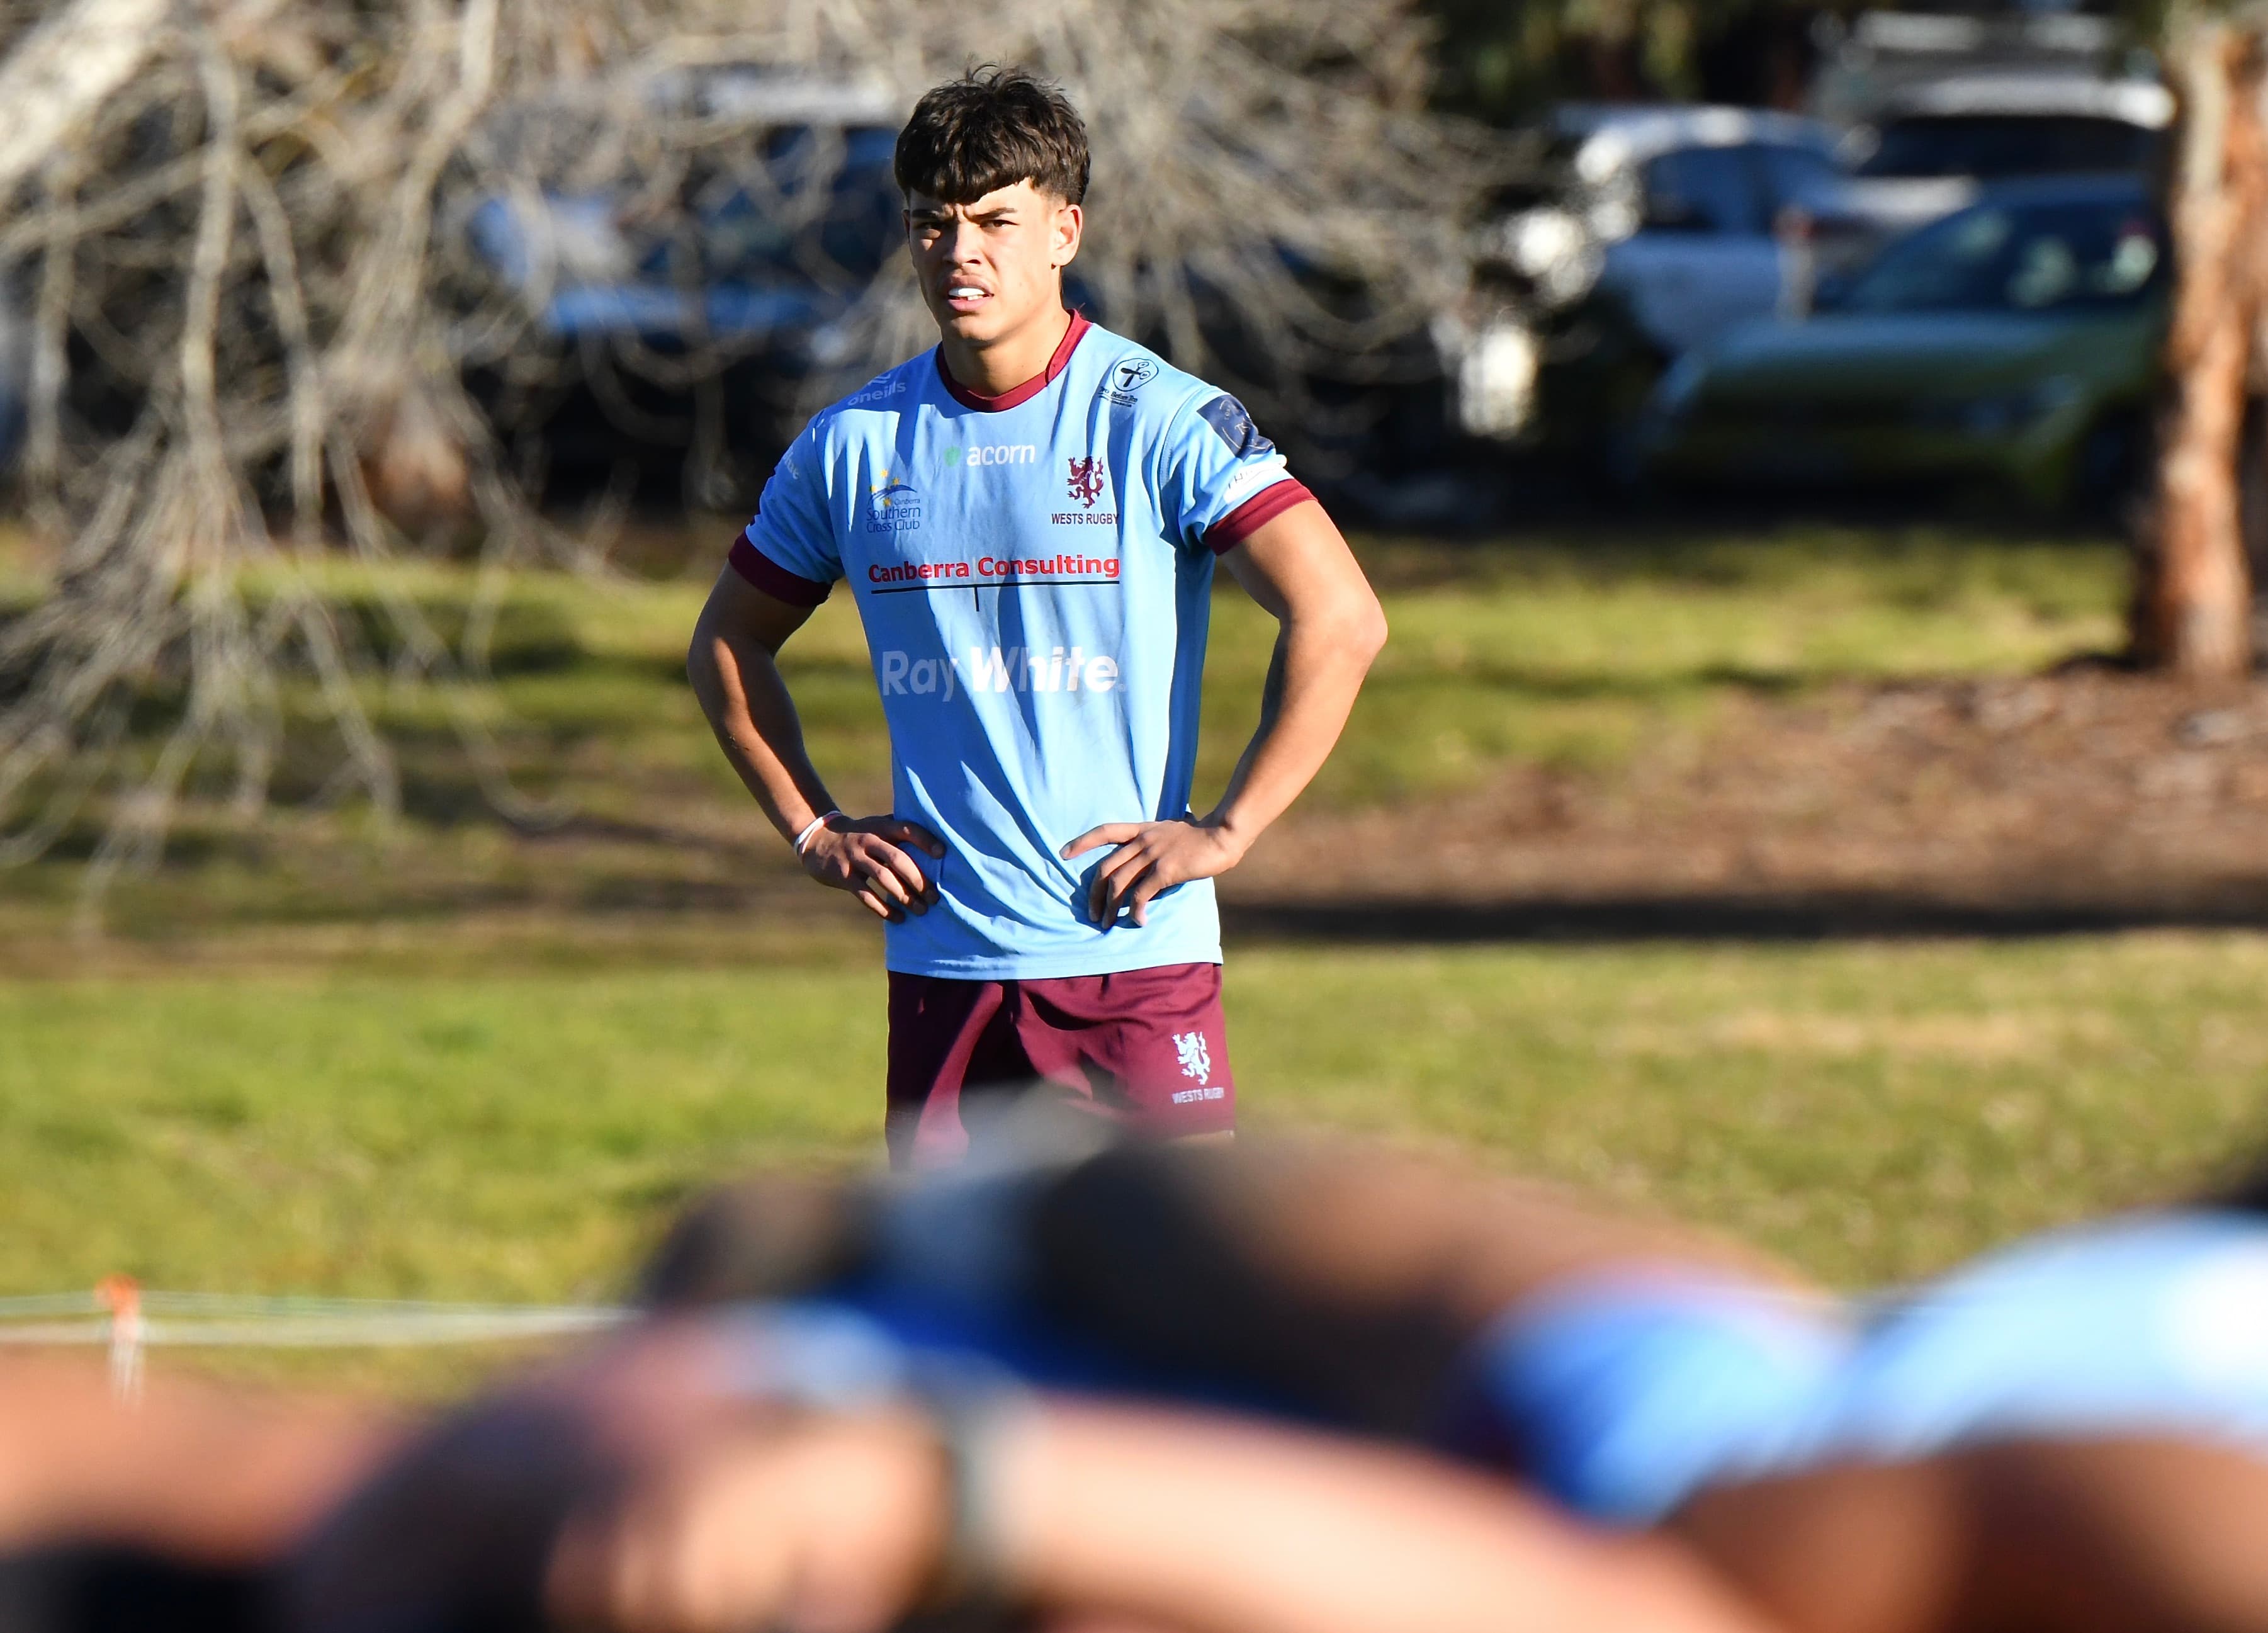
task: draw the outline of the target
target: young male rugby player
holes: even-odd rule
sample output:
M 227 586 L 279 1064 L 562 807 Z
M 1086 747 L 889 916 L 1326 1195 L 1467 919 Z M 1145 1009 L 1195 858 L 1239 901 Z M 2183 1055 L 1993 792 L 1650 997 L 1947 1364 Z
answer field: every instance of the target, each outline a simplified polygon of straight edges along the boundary
M 690 678 L 726 755 L 808 872 L 888 922 L 888 1145 L 901 1166 L 950 1162 L 966 1150 L 965 1092 L 1039 1080 L 1111 1119 L 1167 1136 L 1229 1130 L 1235 1102 L 1220 1010 L 1219 936 L 1212 886 L 1309 782 L 1334 745 L 1386 629 L 1380 607 L 1339 533 L 1238 401 L 1065 307 L 1062 272 L 1079 251 L 1090 159 L 1083 122 L 1060 92 L 1020 70 L 989 70 L 936 87 L 918 102 L 895 150 L 910 258 L 941 342 L 817 416 L 781 460 L 699 620 L 688 658 Z M 774 656 L 840 578 L 848 582 L 865 629 L 894 747 L 893 811 L 856 818 L 839 811 L 808 757 Z M 1200 817 L 1189 808 L 1213 564 L 1218 557 L 1281 626 L 1255 733 L 1219 805 Z

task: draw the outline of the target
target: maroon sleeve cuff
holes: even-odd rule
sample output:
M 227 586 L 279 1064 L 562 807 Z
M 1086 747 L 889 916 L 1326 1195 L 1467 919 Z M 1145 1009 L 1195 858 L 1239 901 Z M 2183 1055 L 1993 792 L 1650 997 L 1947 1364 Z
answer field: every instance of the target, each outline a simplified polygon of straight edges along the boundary
M 1267 487 L 1215 523 L 1204 534 L 1204 542 L 1217 555 L 1226 552 L 1270 521 L 1301 504 L 1315 502 L 1314 494 L 1295 478 L 1288 478 Z
M 733 544 L 728 557 L 729 565 L 752 585 L 777 600 L 795 607 L 815 607 L 826 600 L 831 591 L 831 584 L 811 580 L 785 570 L 762 554 L 743 535 Z

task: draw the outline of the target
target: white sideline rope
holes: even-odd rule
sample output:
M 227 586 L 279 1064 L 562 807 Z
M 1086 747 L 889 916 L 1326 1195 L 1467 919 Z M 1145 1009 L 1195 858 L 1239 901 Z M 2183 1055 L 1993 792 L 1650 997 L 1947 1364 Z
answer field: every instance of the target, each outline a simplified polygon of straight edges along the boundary
M 620 1307 L 598 1306 L 534 1306 L 393 1300 L 278 1298 L 144 1291 L 137 1298 L 143 1342 L 150 1345 L 306 1347 L 467 1342 L 596 1331 L 621 1323 L 630 1313 Z M 0 1345 L 107 1343 L 123 1313 L 95 1293 L 0 1298 Z
M 469 1343 L 589 1333 L 610 1328 L 628 1318 L 622 1312 L 562 1308 L 436 1313 L 423 1317 L 355 1317 L 284 1318 L 262 1320 L 170 1321 L 144 1319 L 139 1342 L 144 1346 L 307 1348 L 387 1347 Z M 105 1315 L 83 1320 L 0 1325 L 0 1346 L 102 1345 L 114 1341 L 114 1319 Z
M 143 1352 L 148 1348 L 383 1348 L 482 1343 L 567 1336 L 605 1330 L 630 1320 L 631 1311 L 614 1306 L 520 1306 L 429 1301 L 252 1296 L 145 1291 L 120 1277 L 88 1292 L 0 1297 L 0 1347 L 107 1346 L 113 1387 L 124 1399 L 139 1394 Z

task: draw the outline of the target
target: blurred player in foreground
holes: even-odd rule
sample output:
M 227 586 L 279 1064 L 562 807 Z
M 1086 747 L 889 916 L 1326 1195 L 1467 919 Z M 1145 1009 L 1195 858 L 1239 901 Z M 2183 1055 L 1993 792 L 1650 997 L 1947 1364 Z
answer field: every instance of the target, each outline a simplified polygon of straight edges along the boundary
M 1062 92 L 1018 70 L 981 70 L 935 88 L 918 101 L 895 151 L 909 260 L 941 341 L 818 416 L 782 459 L 697 623 L 688 659 L 690 680 L 729 761 L 807 872 L 887 921 L 887 1144 L 898 1165 L 950 1163 L 966 1149 L 962 1098 L 1041 1091 L 1154 1135 L 1212 1135 L 1233 1128 L 1234 1089 L 1220 1005 L 1220 941 L 1212 886 L 1297 798 L 1331 752 L 1386 629 L 1378 603 L 1340 533 L 1237 401 L 1066 307 L 1062 280 L 1080 246 L 1090 159 L 1085 127 Z M 853 819 L 839 810 L 810 759 L 776 656 L 840 580 L 847 582 L 863 623 L 892 743 L 891 812 Z M 1253 738 L 1211 812 L 1191 810 L 1202 680 L 1216 560 L 1280 625 Z M 1136 209 L 1140 180 L 1117 179 Z
M 2132 1216 L 2019 1244 L 1934 1284 L 1859 1311 L 1820 1297 L 1743 1251 L 1525 1187 L 1342 1148 L 1112 1150 L 1080 1161 L 903 1186 L 762 1185 L 696 1212 L 657 1265 L 653 1288 L 675 1311 L 464 1412 L 415 1442 L 316 1526 L 314 1512 L 379 1442 L 364 1429 L 350 1458 L 302 1455 L 268 1510 L 289 1627 L 327 1632 L 553 1625 L 672 1633 L 757 1626 L 864 1633 L 907 1619 L 1022 1611 L 1189 1633 L 1362 1633 L 1362 1629 L 1737 1628 L 1797 1633 L 2224 1633 L 2268 1629 L 2268 1365 L 2262 1365 L 2268 1222 L 2250 1199 Z M 122 1534 L 174 1547 L 200 1487 L 181 1460 L 161 1460 Z M 1064 1382 L 1240 1400 L 1265 1417 L 1030 1391 L 970 1346 Z M 803 1301 L 707 1309 L 708 1300 L 800 1293 Z
M 906 1328 L 1015 1333 L 1033 1354 L 1064 1345 L 1368 1432 L 1422 1441 L 1532 1482 L 1586 1519 L 1680 1538 L 1782 1626 L 1859 1633 L 1965 1629 L 2268 1629 L 2268 1196 L 2259 1186 L 2195 1205 L 2139 1212 L 2017 1242 L 1936 1282 L 1856 1305 L 1829 1298 L 1740 1247 L 1594 1208 L 1564 1194 L 1364 1149 L 1282 1144 L 1216 1151 L 1123 1148 L 1080 1161 L 848 1195 L 792 1185 L 728 1195 L 691 1217 L 659 1266 L 659 1291 L 700 1298 L 754 1276 L 783 1291 L 793 1269 Z M 736 1261 L 732 1246 L 753 1226 L 786 1253 Z
M 1769 1625 L 1675 1542 L 1584 1526 L 1509 1486 L 1401 1449 L 1163 1407 L 1041 1394 L 903 1350 L 859 1317 L 804 1310 L 664 1322 L 566 1373 L 468 1414 L 364 1489 L 298 1562 L 291 1578 L 291 1625 L 328 1633 L 386 1629 L 606 1628 L 640 1633 L 879 1633 L 904 1623 L 1013 1626 L 1030 1613 L 1059 1624 L 1204 1633 L 1495 1633 L 1629 1628 L 1670 1633 L 1768 1633 Z

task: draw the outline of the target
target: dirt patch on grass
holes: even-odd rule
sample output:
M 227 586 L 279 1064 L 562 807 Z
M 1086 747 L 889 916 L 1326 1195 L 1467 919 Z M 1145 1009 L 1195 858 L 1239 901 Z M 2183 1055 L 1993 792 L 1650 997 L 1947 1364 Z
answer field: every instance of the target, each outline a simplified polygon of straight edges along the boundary
M 2268 684 L 2207 692 L 2102 669 L 2046 677 L 1728 690 L 1705 721 L 1661 719 L 1619 766 L 1596 771 L 1518 765 L 1456 795 L 1351 813 L 1300 807 L 1220 886 L 1231 946 L 1272 939 L 1418 942 L 1802 939 L 1850 936 L 2033 935 L 2149 926 L 2268 926 Z M 230 967 L 534 967 L 872 960 L 879 928 L 841 897 L 808 883 L 737 791 L 677 772 L 544 832 L 476 820 L 355 842 L 337 822 L 311 816 L 202 846 L 182 835 L 156 875 L 122 884 L 96 941 L 70 934 L 73 873 L 52 864 L 12 878 L 21 889 L 0 895 L 0 975 L 137 974 Z
M 1611 776 L 1521 768 L 1470 793 L 1411 809 L 1291 818 L 1222 887 L 1233 924 L 1248 931 L 1479 940 L 1491 936 L 1712 934 L 1794 935 L 1878 931 L 2016 932 L 2161 923 L 2268 923 L 2268 686 L 2209 691 L 2095 668 L 2036 678 L 1832 687 L 1795 700 L 1736 695 L 1708 732 L 1644 748 Z

